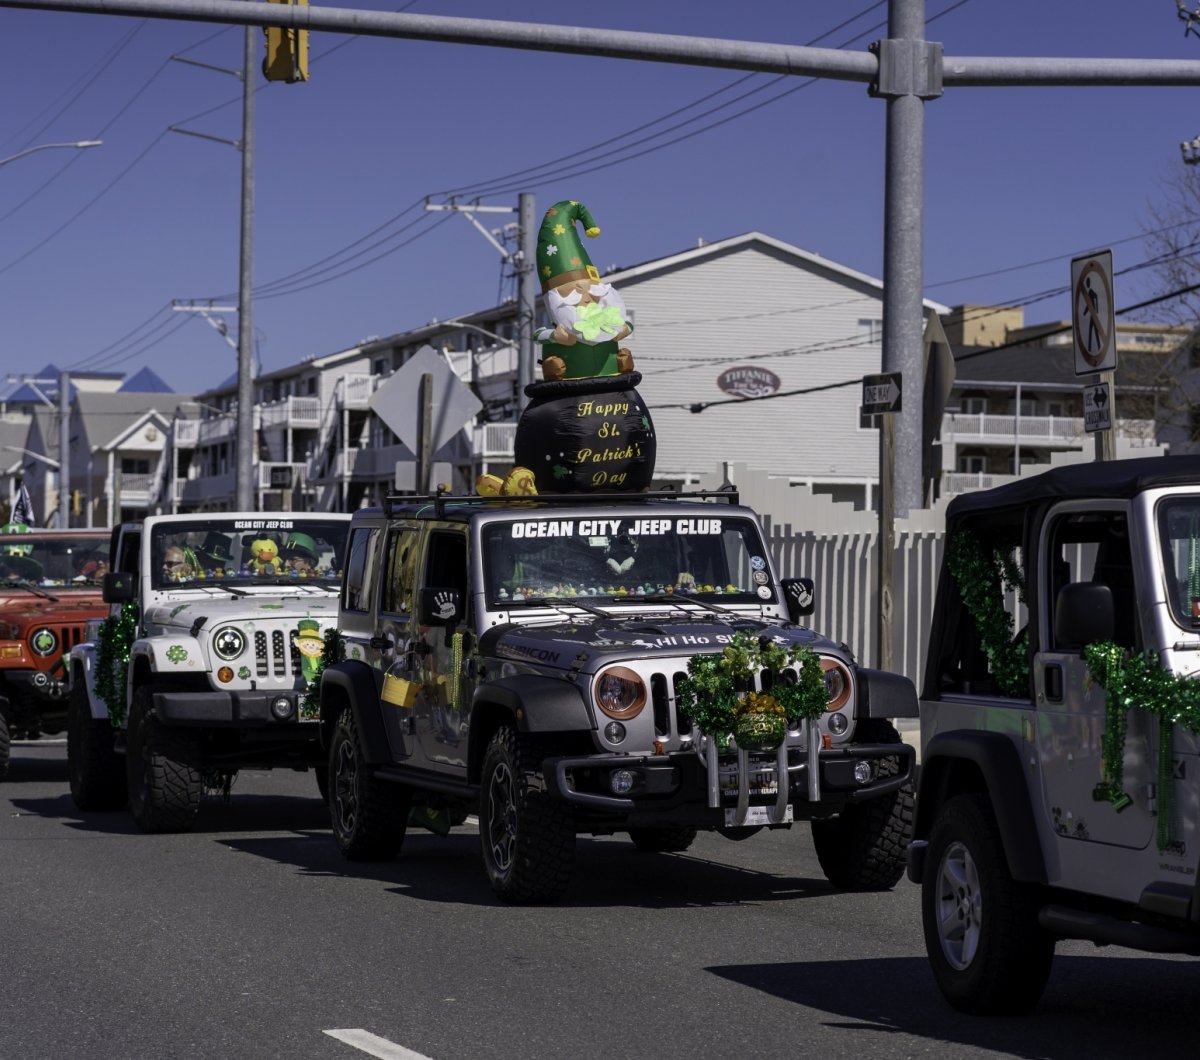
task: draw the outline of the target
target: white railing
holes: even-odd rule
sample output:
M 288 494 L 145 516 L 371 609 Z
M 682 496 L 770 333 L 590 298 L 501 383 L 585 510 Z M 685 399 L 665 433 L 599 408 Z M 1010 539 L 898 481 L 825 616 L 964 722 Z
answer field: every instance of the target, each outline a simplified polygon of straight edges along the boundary
M 513 459 L 516 423 L 485 423 L 473 427 L 473 449 L 476 456 L 486 460 Z
M 211 445 L 227 440 L 235 436 L 237 428 L 236 416 L 231 415 L 208 418 L 199 421 L 197 440 L 197 445 Z
M 122 495 L 133 494 L 144 494 L 148 492 L 154 483 L 156 476 L 152 473 L 121 473 L 119 477 L 120 491 Z
M 184 482 L 180 503 L 198 506 L 209 504 L 215 500 L 224 499 L 230 501 L 236 496 L 236 481 L 234 472 L 224 474 L 191 478 Z
M 200 421 L 196 419 L 175 419 L 173 427 L 173 440 L 176 448 L 190 448 L 196 446 L 199 436 L 199 427 Z
M 1083 418 L 1069 417 L 948 413 L 943 418 L 941 436 L 943 445 L 970 441 L 1011 442 L 1015 439 L 1030 442 L 1040 441 L 1050 445 L 1080 444 L 1085 436 Z M 1117 418 L 1116 429 L 1118 436 L 1132 439 L 1153 440 L 1155 427 L 1154 421 Z
M 986 489 L 1013 481 L 1018 477 L 1011 475 L 980 473 L 951 472 L 943 474 L 941 478 L 941 487 L 943 492 L 949 494 L 960 493 L 973 490 Z
M 341 407 L 357 410 L 369 408 L 369 400 L 375 389 L 377 376 L 366 373 L 347 373 L 342 379 Z
M 302 463 L 270 462 L 261 462 L 257 464 L 258 470 L 258 489 L 292 489 L 302 480 L 307 466 Z
M 261 412 L 261 425 L 264 430 L 277 427 L 317 428 L 320 424 L 320 399 L 314 396 L 290 396 L 281 400 L 260 406 Z

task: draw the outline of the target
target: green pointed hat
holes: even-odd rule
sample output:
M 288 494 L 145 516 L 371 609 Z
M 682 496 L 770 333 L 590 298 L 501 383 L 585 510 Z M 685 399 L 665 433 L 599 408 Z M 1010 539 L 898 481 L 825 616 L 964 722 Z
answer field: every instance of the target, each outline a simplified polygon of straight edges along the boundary
M 588 209 L 577 201 L 562 201 L 547 209 L 538 233 L 536 253 L 538 273 L 544 292 L 572 280 L 589 278 L 598 283 L 601 277 L 590 259 L 575 226 L 576 220 L 583 223 L 586 235 L 593 238 L 599 235 L 600 231 Z

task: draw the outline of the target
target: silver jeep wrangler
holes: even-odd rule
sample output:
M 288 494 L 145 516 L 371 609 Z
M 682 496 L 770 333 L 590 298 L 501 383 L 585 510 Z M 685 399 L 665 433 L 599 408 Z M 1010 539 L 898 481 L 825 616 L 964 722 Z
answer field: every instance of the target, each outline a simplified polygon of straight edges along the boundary
M 921 708 L 922 765 L 908 875 L 922 887 L 924 935 L 936 981 L 953 1007 L 979 1013 L 1021 1012 L 1038 1003 L 1048 977 L 1057 939 L 1077 939 L 1156 952 L 1200 954 L 1200 896 L 1197 892 L 1200 685 L 1191 680 L 1200 663 L 1200 458 L 1179 456 L 1076 465 L 955 499 L 948 508 L 946 547 L 928 653 Z

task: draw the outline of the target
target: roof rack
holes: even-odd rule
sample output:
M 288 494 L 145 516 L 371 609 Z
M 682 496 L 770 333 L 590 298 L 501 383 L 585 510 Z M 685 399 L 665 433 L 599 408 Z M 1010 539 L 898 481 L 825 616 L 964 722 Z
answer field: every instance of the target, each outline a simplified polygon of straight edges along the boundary
M 739 504 L 739 492 L 731 484 L 716 490 L 682 491 L 668 489 L 651 491 L 616 493 L 572 493 L 513 496 L 456 495 L 439 488 L 435 494 L 421 495 L 389 493 L 384 497 L 383 512 L 389 517 L 401 508 L 433 504 L 439 518 L 448 507 L 461 508 L 483 508 L 492 509 L 514 507 L 527 508 L 550 504 L 568 504 L 578 506 L 632 504 L 666 501 L 719 501 L 731 504 Z

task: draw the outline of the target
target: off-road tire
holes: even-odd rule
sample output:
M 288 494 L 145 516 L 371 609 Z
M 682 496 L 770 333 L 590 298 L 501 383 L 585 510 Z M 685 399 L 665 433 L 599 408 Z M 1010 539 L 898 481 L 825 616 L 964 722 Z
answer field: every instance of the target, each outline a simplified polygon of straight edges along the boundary
M 343 856 L 350 861 L 389 861 L 397 856 L 404 842 L 411 806 L 411 790 L 401 785 L 375 779 L 365 761 L 352 711 L 347 707 L 339 715 L 331 743 L 328 770 L 330 789 L 329 805 L 334 839 Z
M 922 882 L 922 915 L 926 947 L 933 974 L 947 1001 L 955 1008 L 968 1013 L 992 1015 L 1020 1014 L 1029 1011 L 1041 997 L 1051 969 L 1055 940 L 1040 927 L 1037 920 L 1041 894 L 1037 886 L 1012 880 L 995 818 L 986 795 L 972 794 L 955 797 L 942 807 L 932 826 Z
M 630 838 L 638 850 L 644 852 L 670 853 L 683 852 L 689 849 L 697 836 L 697 828 L 688 826 L 679 826 L 675 827 L 650 827 L 629 829 Z
M 314 771 L 318 789 L 318 794 L 324 804 L 329 805 L 330 788 L 329 771 L 328 762 L 324 762 L 314 767 Z
M 0 781 L 4 781 L 8 777 L 11 759 L 11 738 L 7 718 L 0 710 Z
M 67 755 L 70 790 L 75 806 L 82 811 L 120 810 L 127 804 L 128 794 L 126 765 L 115 749 L 115 731 L 107 718 L 97 720 L 92 717 L 86 687 L 80 674 L 72 682 L 69 696 L 67 738 Z
M 129 805 L 134 820 L 140 830 L 151 833 L 187 832 L 194 827 L 203 791 L 203 773 L 197 766 L 195 739 L 188 731 L 164 726 L 158 721 L 153 706 L 154 686 L 143 686 L 135 693 L 129 715 L 126 759 Z
M 483 759 L 480 794 L 479 829 L 484 865 L 493 890 L 500 898 L 513 903 L 550 903 L 561 897 L 569 885 L 574 860 L 575 836 L 573 816 L 568 805 L 552 798 L 546 791 L 541 771 L 542 754 L 533 739 L 504 725 L 494 733 Z
M 908 783 L 899 789 L 867 802 L 847 805 L 836 818 L 812 821 L 811 832 L 818 860 L 827 879 L 837 888 L 848 891 L 879 891 L 891 889 L 903 876 L 908 845 L 912 838 L 915 797 L 912 784 Z M 859 722 L 856 738 L 861 743 L 902 743 L 899 734 L 890 722 L 880 719 L 867 719 Z M 900 759 L 879 759 L 879 778 L 895 776 L 901 768 Z

